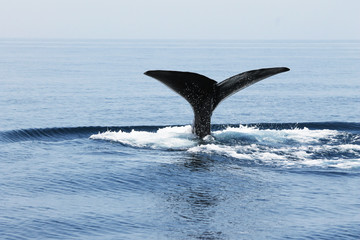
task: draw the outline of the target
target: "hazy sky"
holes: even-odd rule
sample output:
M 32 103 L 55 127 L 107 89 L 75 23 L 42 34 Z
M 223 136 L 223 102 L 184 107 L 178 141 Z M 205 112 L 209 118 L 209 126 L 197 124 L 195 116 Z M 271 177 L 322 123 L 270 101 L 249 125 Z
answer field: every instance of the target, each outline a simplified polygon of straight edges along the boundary
M 131 39 L 326 39 L 360 39 L 360 0 L 0 0 L 0 38 L 88 38 Z

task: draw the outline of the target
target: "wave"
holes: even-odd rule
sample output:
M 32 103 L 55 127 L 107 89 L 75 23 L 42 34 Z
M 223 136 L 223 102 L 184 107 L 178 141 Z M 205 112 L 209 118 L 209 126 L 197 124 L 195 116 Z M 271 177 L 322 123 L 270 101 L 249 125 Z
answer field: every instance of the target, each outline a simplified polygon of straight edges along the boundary
M 9 142 L 30 141 L 34 140 L 49 141 L 58 141 L 75 139 L 82 138 L 87 138 L 91 135 L 97 132 L 112 131 L 119 131 L 120 129 L 124 131 L 130 131 L 135 128 L 135 129 L 147 131 L 152 131 L 154 128 L 154 126 L 149 126 L 123 127 L 119 127 L 111 126 L 113 127 L 95 126 L 88 126 L 84 127 L 74 127 L 52 128 L 39 128 L 23 129 L 6 131 L 0 132 L 0 142 Z
M 0 131 L 0 142 L 9 142 L 26 141 L 37 140 L 52 141 L 81 138 L 87 138 L 91 135 L 97 132 L 116 131 L 130 132 L 133 131 L 142 131 L 151 133 L 167 127 L 180 127 L 180 125 L 176 125 L 172 126 L 95 126 L 73 127 L 40 128 L 21 129 L 6 131 Z M 248 127 L 255 127 L 258 129 L 273 129 L 280 130 L 302 128 L 315 129 L 326 129 L 349 132 L 351 133 L 360 134 L 360 123 L 344 122 L 311 122 L 307 123 L 261 123 L 241 125 Z M 241 126 L 238 124 L 214 124 L 212 127 L 212 131 L 216 131 L 223 130 L 230 127 L 234 127 L 235 128 Z
M 23 129 L 0 132 L 0 142 L 9 143 L 23 141 L 56 141 L 69 140 L 78 138 L 117 142 L 126 147 L 154 149 L 164 151 L 183 151 L 189 154 L 201 155 L 205 154 L 217 158 L 231 159 L 245 163 L 266 165 L 277 167 L 299 167 L 347 169 L 360 169 L 360 123 L 330 122 L 313 122 L 311 123 L 268 123 L 239 125 L 229 124 L 223 125 L 217 124 L 212 126 L 212 135 L 202 139 L 196 138 L 191 132 L 191 126 L 138 126 L 108 127 L 98 126 L 57 128 Z

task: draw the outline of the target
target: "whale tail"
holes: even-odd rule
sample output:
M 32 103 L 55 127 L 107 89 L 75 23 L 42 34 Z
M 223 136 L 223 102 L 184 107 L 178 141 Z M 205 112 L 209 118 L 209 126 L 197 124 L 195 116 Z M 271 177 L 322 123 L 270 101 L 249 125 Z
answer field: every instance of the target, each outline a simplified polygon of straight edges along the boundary
M 279 67 L 277 68 L 266 68 L 244 72 L 229 78 L 219 83 L 205 76 L 196 73 L 175 71 L 153 70 L 143 73 L 158 80 L 186 99 L 193 108 L 194 114 L 193 133 L 202 138 L 210 134 L 210 126 L 212 113 L 219 103 L 226 98 L 231 95 L 255 83 L 273 75 L 291 70 L 285 67 Z

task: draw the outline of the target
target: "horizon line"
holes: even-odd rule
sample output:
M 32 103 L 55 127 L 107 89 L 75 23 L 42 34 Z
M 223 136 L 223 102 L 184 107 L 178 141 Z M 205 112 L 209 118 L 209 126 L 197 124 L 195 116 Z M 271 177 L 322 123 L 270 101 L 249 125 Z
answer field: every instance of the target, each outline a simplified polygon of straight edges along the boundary
M 329 42 L 334 41 L 360 41 L 360 37 L 359 39 L 353 38 L 355 39 L 349 38 L 350 39 L 343 38 L 335 39 L 337 38 L 331 39 L 322 39 L 318 38 L 310 39 L 308 38 L 304 39 L 286 38 L 262 39 L 256 38 L 252 39 L 228 38 L 101 38 L 103 37 L 97 38 L 91 37 L 87 38 L 69 37 L 0 37 L 0 40 L 92 40 L 97 41 L 95 40 L 114 41 L 320 41 L 325 42 L 325 41 Z

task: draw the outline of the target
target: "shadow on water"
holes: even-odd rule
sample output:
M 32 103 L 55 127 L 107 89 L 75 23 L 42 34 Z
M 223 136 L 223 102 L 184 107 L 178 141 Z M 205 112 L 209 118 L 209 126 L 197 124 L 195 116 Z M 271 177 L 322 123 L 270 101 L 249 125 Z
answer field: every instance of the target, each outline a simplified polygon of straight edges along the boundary
M 198 154 L 189 154 L 189 155 L 185 160 L 183 164 L 185 165 L 183 166 L 193 172 L 202 171 L 210 171 L 210 169 L 213 165 L 214 164 L 212 159 L 210 157 L 206 156 L 201 156 Z
M 181 178 L 188 178 L 184 181 L 180 180 L 177 184 L 178 186 L 171 191 L 165 200 L 168 204 L 168 210 L 171 211 L 173 219 L 171 220 L 177 222 L 176 226 L 181 226 L 180 231 L 173 229 L 184 238 L 199 239 L 224 239 L 227 237 L 220 231 L 216 231 L 214 227 L 214 217 L 216 213 L 216 208 L 222 200 L 221 193 L 217 191 L 212 179 L 209 179 L 213 173 L 214 161 L 209 157 L 192 154 L 181 160 L 177 166 L 182 173 Z
M 262 229 L 267 227 L 267 222 L 259 225 L 257 222 L 262 215 L 260 213 L 261 209 L 271 209 L 273 203 L 271 200 L 273 191 L 269 190 L 269 185 L 261 174 L 255 169 L 237 164 L 230 160 L 220 159 L 216 156 L 204 154 L 189 154 L 181 156 L 176 164 L 167 165 L 166 170 L 170 170 L 169 178 L 167 182 L 162 185 L 168 189 L 163 193 L 166 209 L 168 222 L 177 227 L 169 227 L 169 238 L 182 239 L 228 239 L 237 236 L 247 237 L 254 225 Z

